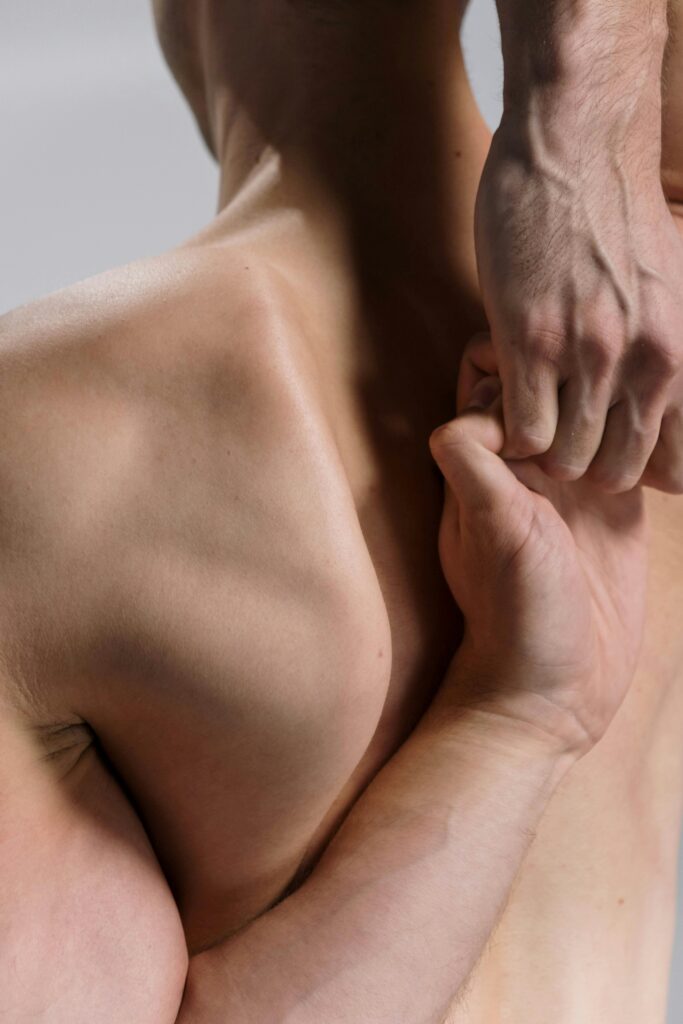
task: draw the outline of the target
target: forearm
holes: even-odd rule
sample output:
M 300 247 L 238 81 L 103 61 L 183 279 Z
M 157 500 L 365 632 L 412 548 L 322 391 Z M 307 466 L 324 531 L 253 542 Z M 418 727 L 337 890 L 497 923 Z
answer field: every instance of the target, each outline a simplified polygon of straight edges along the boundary
M 598 151 L 610 150 L 620 156 L 649 156 L 652 167 L 658 167 L 661 135 L 661 72 L 667 36 L 667 0 L 497 0 L 501 26 L 505 71 L 505 121 L 513 121 L 521 140 L 541 132 L 545 145 L 590 161 Z
M 365 792 L 313 875 L 300 890 L 228 942 L 192 961 L 180 1024 L 266 1024 L 285 1021 L 295 1024 L 355 1024 L 362 1019 L 389 1024 L 441 1021 L 446 1007 L 468 977 L 498 919 L 535 828 L 554 789 L 574 759 L 539 736 L 503 718 L 471 712 L 462 717 L 444 709 L 431 711 L 417 731 Z

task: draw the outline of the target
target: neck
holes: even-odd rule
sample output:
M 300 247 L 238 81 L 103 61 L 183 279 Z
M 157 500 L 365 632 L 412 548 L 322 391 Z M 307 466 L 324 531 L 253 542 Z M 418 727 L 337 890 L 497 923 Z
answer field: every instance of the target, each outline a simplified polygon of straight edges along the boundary
M 459 44 L 462 4 L 449 0 L 379 0 L 341 3 L 337 0 L 252 0 L 248 3 L 222 0 L 211 5 L 205 21 L 203 46 L 209 95 L 213 97 L 211 128 L 221 168 L 220 208 L 229 215 L 290 206 L 324 211 L 354 235 L 351 244 L 376 258 L 412 261 L 447 275 L 462 260 L 463 238 L 469 253 L 474 194 L 489 138 L 470 93 Z

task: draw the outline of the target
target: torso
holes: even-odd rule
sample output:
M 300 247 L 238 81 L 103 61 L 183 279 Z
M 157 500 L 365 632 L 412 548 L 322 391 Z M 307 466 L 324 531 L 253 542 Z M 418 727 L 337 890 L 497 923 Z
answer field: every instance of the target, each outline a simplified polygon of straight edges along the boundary
M 300 227 L 283 226 L 268 244 L 237 233 L 215 243 L 212 232 L 166 259 L 84 286 L 5 323 L 2 429 L 18 436 L 0 470 L 13 517 L 3 524 L 4 568 L 1 601 L 8 683 L 5 778 L 31 763 L 13 789 L 13 821 L 20 823 L 41 792 L 38 827 L 51 836 L 39 868 L 47 887 L 73 855 L 76 874 L 104 859 L 102 840 L 123 880 L 116 926 L 121 937 L 160 928 L 170 937 L 163 955 L 176 966 L 169 1003 L 182 973 L 177 919 L 127 797 L 143 822 L 179 906 L 191 950 L 213 944 L 265 909 L 305 874 L 356 796 L 417 721 L 460 638 L 460 623 L 440 576 L 435 546 L 442 488 L 427 451 L 428 432 L 452 414 L 458 353 L 482 315 L 471 309 L 473 256 L 468 253 L 453 305 L 435 317 L 406 303 L 374 281 L 373 300 L 364 304 L 297 250 Z M 653 541 L 650 614 L 637 682 L 605 741 L 575 771 L 552 802 L 494 940 L 451 1020 L 460 1024 L 556 1020 L 562 1024 L 663 1021 L 680 814 L 683 713 L 683 638 L 675 616 L 683 598 L 683 501 L 649 494 Z M 468 213 L 485 148 L 478 124 L 464 150 L 462 202 Z M 39 756 L 62 742 L 37 727 L 72 723 L 71 749 L 45 767 Z M 10 862 L 17 885 L 37 868 L 25 850 Z M 76 848 L 70 838 L 80 829 L 86 838 Z

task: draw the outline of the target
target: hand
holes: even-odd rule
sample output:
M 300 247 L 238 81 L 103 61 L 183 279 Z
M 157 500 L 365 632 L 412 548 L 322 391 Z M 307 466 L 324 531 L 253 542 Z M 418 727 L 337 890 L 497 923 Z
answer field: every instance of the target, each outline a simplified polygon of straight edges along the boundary
M 646 570 L 646 544 L 643 500 L 640 489 L 619 497 L 595 490 L 585 481 L 567 484 L 551 481 L 535 464 L 507 464 L 500 456 L 504 443 L 499 381 L 482 376 L 471 397 L 475 401 L 494 397 L 494 405 L 486 410 L 470 409 L 432 435 L 432 452 L 447 481 L 447 492 L 440 537 L 440 553 L 445 576 L 465 618 L 465 638 L 455 660 L 456 700 L 520 720 L 580 755 L 599 741 L 623 700 L 634 673 L 643 625 Z M 473 377 L 466 374 L 461 383 L 460 404 L 468 398 L 466 390 Z
M 683 491 L 683 245 L 654 174 L 642 172 L 636 179 L 637 159 L 611 160 L 609 154 L 582 165 L 579 157 L 557 159 L 536 140 L 532 154 L 521 155 L 518 134 L 504 121 L 494 139 L 482 178 L 476 209 L 476 240 L 481 286 L 503 383 L 507 457 L 533 457 L 554 480 L 576 480 L 586 474 L 593 483 L 612 493 L 627 491 L 640 482 L 677 494 Z M 569 140 L 577 154 L 582 146 Z

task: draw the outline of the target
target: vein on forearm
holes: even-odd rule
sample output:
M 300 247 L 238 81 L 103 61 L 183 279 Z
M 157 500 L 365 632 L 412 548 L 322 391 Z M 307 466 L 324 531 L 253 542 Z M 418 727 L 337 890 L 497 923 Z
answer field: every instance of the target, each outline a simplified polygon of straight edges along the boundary
M 576 95 L 590 96 L 594 113 L 614 103 L 623 113 L 623 104 L 637 104 L 640 95 L 654 86 L 660 91 L 663 56 L 668 33 L 667 0 L 497 0 L 502 34 L 506 76 L 505 87 L 507 104 L 525 103 L 530 91 L 548 89 L 554 90 L 566 88 Z

